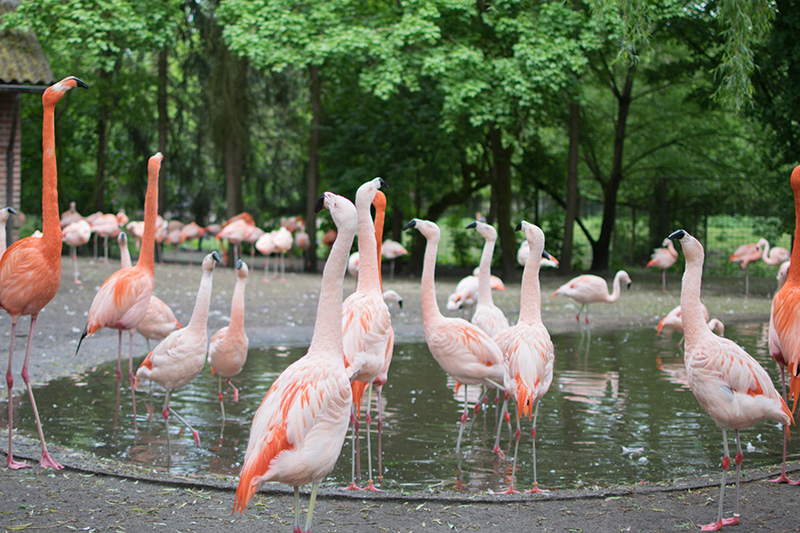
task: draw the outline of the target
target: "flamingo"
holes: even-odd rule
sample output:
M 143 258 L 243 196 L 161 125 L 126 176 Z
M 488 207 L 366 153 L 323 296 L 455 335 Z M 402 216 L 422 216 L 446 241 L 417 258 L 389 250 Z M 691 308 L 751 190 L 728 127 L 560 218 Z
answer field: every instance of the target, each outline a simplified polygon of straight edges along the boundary
M 276 252 L 281 254 L 280 260 L 281 272 L 281 277 L 278 281 L 286 281 L 285 276 L 285 254 L 290 250 L 293 243 L 293 238 L 291 232 L 283 226 L 273 232 L 272 233 L 273 242 Z M 277 276 L 277 264 L 276 262 L 275 276 Z
M 83 340 L 106 326 L 119 331 L 118 363 L 117 372 L 117 405 L 115 411 L 115 428 L 118 414 L 121 377 L 122 337 L 123 331 L 129 331 L 129 381 L 131 388 L 134 422 L 134 429 L 137 425 L 133 365 L 133 333 L 145 317 L 154 286 L 154 260 L 155 228 L 158 205 L 158 175 L 163 157 L 160 151 L 150 158 L 148 164 L 148 182 L 145 200 L 145 224 L 141 250 L 136 266 L 119 269 L 106 280 L 96 294 L 90 307 L 86 325 L 79 340 L 76 350 L 76 356 Z
M 749 272 L 748 268 L 750 263 L 760 260 L 762 254 L 756 243 L 749 243 L 741 246 L 730 256 L 729 261 L 732 262 L 741 264 L 741 268 L 745 269 L 746 284 L 745 285 L 745 294 L 749 296 Z
M 118 237 L 120 230 L 120 225 L 116 214 L 103 214 L 91 222 L 92 230 L 96 237 L 103 237 L 104 241 L 104 263 L 108 264 L 108 239 Z M 97 258 L 95 253 L 95 259 Z
M 251 261 L 254 265 L 256 248 L 255 245 L 259 238 L 267 233 L 262 229 L 254 225 L 244 240 L 244 242 L 250 243 L 251 253 Z
M 448 296 L 446 307 L 449 310 L 456 310 L 462 308 L 472 308 L 477 302 L 480 285 L 478 275 L 479 271 L 479 267 L 474 270 L 472 275 L 466 276 L 459 281 L 456 286 L 453 293 Z M 501 279 L 491 274 L 490 279 L 490 286 L 492 290 L 497 290 L 504 291 L 505 287 Z
M 670 268 L 677 261 L 678 253 L 669 239 L 664 239 L 662 243 L 662 247 L 654 249 L 649 262 L 647 263 L 646 268 L 656 267 L 662 270 L 662 291 L 666 293 L 666 269 Z
M 770 247 L 768 240 L 763 238 L 757 242 L 757 246 L 761 251 L 761 258 L 764 262 L 766 264 L 773 266 L 780 266 L 782 263 L 791 259 L 791 253 L 788 249 L 781 247 Z
M 790 261 L 784 261 L 780 266 L 777 274 L 776 279 L 778 283 L 778 289 L 780 289 L 784 284 L 787 278 L 790 265 Z
M 390 239 L 388 239 L 383 242 L 381 251 L 382 257 L 390 261 L 390 280 L 393 280 L 396 260 L 400 257 L 408 254 L 408 251 L 399 243 Z
M 739 430 L 749 427 L 762 420 L 771 420 L 788 426 L 793 423 L 792 413 L 773 385 L 769 376 L 758 362 L 733 341 L 711 334 L 703 317 L 700 298 L 704 257 L 704 251 L 701 243 L 682 229 L 671 234 L 670 238 L 681 242 L 686 263 L 681 292 L 681 306 L 686 339 L 684 360 L 690 388 L 701 406 L 722 429 L 724 455 L 723 460 L 718 513 L 716 522 L 703 526 L 702 531 L 715 531 L 726 525 L 735 525 L 739 523 L 739 503 L 741 466 L 743 458 Z M 736 471 L 736 498 L 732 518 L 723 519 L 723 509 L 726 474 L 730 464 L 728 448 L 727 427 L 735 430 L 737 453 L 735 457 Z
M 240 373 L 246 361 L 248 348 L 248 339 L 244 327 L 245 305 L 245 291 L 249 270 L 247 265 L 239 259 L 236 266 L 237 276 L 232 298 L 231 313 L 229 325 L 220 329 L 212 336 L 208 351 L 208 360 L 212 370 L 212 374 L 218 374 L 218 392 L 223 422 L 225 421 L 225 414 L 222 390 L 222 378 L 225 377 L 229 386 L 233 389 L 233 401 L 238 403 L 238 389 L 231 383 L 231 378 Z
M 475 221 L 468 225 L 468 229 L 475 229 L 485 240 L 480 262 L 479 285 L 477 304 L 471 322 L 493 337 L 509 328 L 508 321 L 501 309 L 493 303 L 490 281 L 492 256 L 497 237 L 497 232 L 493 226 L 479 221 Z
M 352 405 L 351 385 L 344 365 L 342 333 L 342 306 L 343 280 L 347 258 L 356 232 L 357 214 L 354 205 L 345 198 L 326 191 L 317 203 L 317 212 L 323 205 L 327 207 L 340 233 L 324 266 L 316 322 L 307 354 L 287 367 L 272 384 L 253 419 L 248 445 L 232 511 L 243 511 L 262 481 L 276 481 L 294 486 L 295 531 L 299 531 L 299 487 L 311 481 L 312 487 L 305 530 L 310 531 L 315 500 L 321 480 L 333 469 L 345 439 Z
M 674 308 L 666 315 L 659 322 L 657 326 L 657 335 L 660 335 L 665 328 L 673 330 L 684 336 L 684 331 L 680 304 Z M 707 308 L 701 304 L 704 318 L 710 330 L 715 331 L 719 330 L 719 336 L 724 335 L 724 325 L 720 320 L 716 318 L 709 320 L 709 314 Z M 683 337 L 679 343 L 679 347 L 683 342 Z
M 61 215 L 60 222 L 60 226 L 62 229 L 74 222 L 83 218 L 77 210 L 76 207 L 76 202 L 72 201 L 71 200 L 69 209 L 65 210 Z
M 471 384 L 503 389 L 504 376 L 502 351 L 491 337 L 479 328 L 463 319 L 446 317 L 441 314 L 436 299 L 434 274 L 438 245 L 440 238 L 440 229 L 434 222 L 413 218 L 403 229 L 417 228 L 427 241 L 426 245 L 421 284 L 423 321 L 426 340 L 431 354 L 444 371 L 458 383 L 465 385 L 464 406 L 455 454 L 460 455 L 460 447 L 463 431 L 468 417 L 467 386 Z
M 514 485 L 519 443 L 520 439 L 520 418 L 524 415 L 530 419 L 533 414 L 532 438 L 534 479 L 532 488 L 529 492 L 543 492 L 538 486 L 536 466 L 536 424 L 540 400 L 547 392 L 553 379 L 554 349 L 550 336 L 541 319 L 541 296 L 539 274 L 541 258 L 544 253 L 544 234 L 540 228 L 523 220 L 517 227 L 515 231 L 524 231 L 531 252 L 525 265 L 521 287 L 519 320 L 516 325 L 500 333 L 495 337 L 504 357 L 504 385 L 508 395 L 515 399 L 517 407 L 517 427 L 515 435 L 515 452 L 510 485 L 506 493 L 516 493 Z
M 357 284 L 359 270 L 360 266 L 360 256 L 359 252 L 353 252 L 348 259 L 347 267 L 347 271 L 351 276 L 355 278 Z
M 217 240 L 225 239 L 228 240 L 229 246 L 233 247 L 234 253 L 234 263 L 238 262 L 241 242 L 245 240 L 250 232 L 255 226 L 254 224 L 250 224 L 248 220 L 244 218 L 237 218 L 223 227 L 221 231 L 216 236 Z
M 7 464 L 10 469 L 26 468 L 28 464 L 14 460 L 12 446 L 13 424 L 13 381 L 12 368 L 13 352 L 17 324 L 21 316 L 30 314 L 31 320 L 25 356 L 21 375 L 26 386 L 33 410 L 42 447 L 40 462 L 41 467 L 63 468 L 52 457 L 47 449 L 40 420 L 28 374 L 28 364 L 35 325 L 39 312 L 51 301 L 58 291 L 61 277 L 61 254 L 60 225 L 58 209 L 54 114 L 55 107 L 66 92 L 75 87 L 89 88 L 84 82 L 74 77 L 67 77 L 46 89 L 42 96 L 43 111 L 42 144 L 43 148 L 42 171 L 43 184 L 42 195 L 43 236 L 39 238 L 25 238 L 15 242 L 8 248 L 0 260 L 0 306 L 9 313 L 11 320 L 10 346 L 6 379 L 8 391 L 8 441 Z
M 305 266 L 308 266 L 309 262 L 305 257 L 310 246 L 310 238 L 308 233 L 298 227 L 298 231 L 295 232 L 294 237 L 294 244 L 295 248 L 299 250 Z
M 401 295 L 396 291 L 391 289 L 383 292 L 383 296 L 384 300 L 387 304 L 391 302 L 396 303 L 401 310 L 403 306 L 403 299 Z
M 267 232 L 259 237 L 254 246 L 261 254 L 265 255 L 264 268 L 264 275 L 263 282 L 270 282 L 268 275 L 269 270 L 268 263 L 270 254 L 274 253 L 275 249 L 272 232 Z
M 353 429 L 352 477 L 349 489 L 358 489 L 355 483 L 355 449 L 358 436 L 361 399 L 366 387 L 379 377 L 383 368 L 387 352 L 392 350 L 394 334 L 387 305 L 383 298 L 374 225 L 370 212 L 371 205 L 379 188 L 387 186 L 381 178 L 375 178 L 360 186 L 356 194 L 356 204 L 358 224 L 360 266 L 356 291 L 345 300 L 342 307 L 342 329 L 345 365 L 352 384 L 353 410 L 351 418 Z M 375 490 L 372 477 L 371 449 L 369 435 L 369 421 L 370 400 L 367 404 L 368 480 L 368 490 Z
M 142 380 L 147 379 L 157 383 L 166 389 L 165 401 L 162 411 L 169 439 L 169 414 L 171 413 L 191 431 L 195 444 L 199 446 L 199 434 L 184 418 L 169 406 L 169 401 L 174 391 L 183 387 L 198 375 L 204 366 L 208 349 L 207 324 L 211 297 L 214 266 L 221 261 L 216 251 L 205 256 L 202 263 L 202 275 L 192 315 L 187 326 L 173 332 L 157 345 L 153 351 L 149 353 L 137 370 L 134 385 L 136 389 Z
M 10 214 L 17 214 L 17 212 L 14 208 L 9 206 L 5 208 L 0 209 L 0 258 L 5 253 L 7 240 L 6 233 L 6 224 Z
M 331 248 L 337 236 L 337 232 L 334 228 L 329 228 L 324 234 L 322 240 L 323 244 Z
M 576 316 L 576 321 L 580 321 L 580 314 L 586 308 L 585 323 L 589 325 L 589 317 L 588 304 L 597 302 L 612 303 L 617 301 L 621 292 L 620 288 L 621 282 L 625 282 L 629 290 L 631 283 L 631 279 L 627 272 L 621 270 L 616 273 L 613 282 L 613 289 L 611 293 L 608 292 L 606 281 L 601 277 L 594 275 L 582 275 L 574 278 L 560 287 L 551 295 L 551 299 L 560 294 L 566 295 L 582 305 Z
M 180 243 L 182 244 L 188 241 L 192 241 L 201 238 L 206 231 L 194 221 L 191 221 L 190 223 L 183 226 L 180 231 Z M 190 266 L 193 262 L 194 246 L 190 246 Z
M 527 240 L 523 240 L 518 248 L 517 257 L 517 261 L 520 266 L 524 267 L 526 264 L 530 249 Z M 556 257 L 548 253 L 549 258 L 541 258 L 540 267 L 549 267 L 559 269 L 560 263 Z
M 143 336 L 147 341 L 149 351 L 150 340 L 160 341 L 167 337 L 171 332 L 182 327 L 171 308 L 164 302 L 154 295 L 151 295 L 144 318 L 135 331 Z M 132 266 L 131 259 L 127 244 L 127 235 L 122 231 L 118 237 L 118 242 L 120 250 L 122 268 L 128 268 Z
M 776 361 L 780 370 L 782 393 L 784 400 L 792 399 L 792 412 L 795 411 L 800 393 L 800 339 L 797 334 L 800 329 L 800 317 L 796 314 L 800 306 L 800 254 L 800 236 L 797 232 L 800 228 L 800 165 L 792 171 L 790 182 L 794 197 L 796 221 L 796 225 L 792 256 L 797 255 L 789 262 L 786 281 L 774 296 L 772 302 L 769 329 L 769 349 L 771 357 Z M 782 468 L 781 474 L 774 482 L 790 482 L 786 475 L 785 468 L 788 428 L 784 434 Z M 790 393 L 788 399 L 786 395 L 786 372 L 788 368 L 790 383 Z M 792 484 L 800 484 L 799 480 Z
M 74 281 L 77 285 L 82 283 L 79 279 L 78 265 L 77 261 L 76 248 L 87 243 L 91 237 L 91 226 L 85 219 L 80 219 L 71 223 L 62 229 L 62 241 L 70 247 L 70 254 L 73 260 L 74 266 Z
M 130 221 L 125 227 L 130 235 L 134 238 L 136 251 L 140 250 L 144 231 L 144 221 Z

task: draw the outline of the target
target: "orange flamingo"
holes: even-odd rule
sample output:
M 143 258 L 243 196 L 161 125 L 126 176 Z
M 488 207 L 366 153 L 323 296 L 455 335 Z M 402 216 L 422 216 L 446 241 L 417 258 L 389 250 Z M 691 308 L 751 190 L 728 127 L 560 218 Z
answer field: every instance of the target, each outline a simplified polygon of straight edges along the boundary
M 358 243 L 360 262 L 357 290 L 344 301 L 342 318 L 344 355 L 345 365 L 353 386 L 353 412 L 351 418 L 353 429 L 352 475 L 349 489 L 358 489 L 355 482 L 355 456 L 358 437 L 361 399 L 364 392 L 381 374 L 388 351 L 392 350 L 394 334 L 391 325 L 391 317 L 382 293 L 375 228 L 370 212 L 371 205 L 379 188 L 387 186 L 381 178 L 376 178 L 361 185 L 356 194 L 356 204 L 359 236 Z M 369 426 L 370 396 L 368 396 L 367 409 L 368 475 L 368 490 L 374 490 Z
M 62 241 L 70 247 L 70 255 L 72 256 L 74 267 L 74 281 L 77 285 L 82 283 L 79 278 L 76 250 L 77 247 L 87 243 L 91 237 L 91 225 L 83 219 L 79 219 L 62 228 Z
M 756 243 L 749 243 L 743 245 L 736 249 L 734 253 L 730 256 L 729 261 L 735 263 L 740 263 L 745 272 L 746 281 L 745 288 L 746 295 L 750 295 L 749 288 L 749 264 L 761 259 L 761 251 Z
M 225 421 L 225 414 L 222 389 L 222 378 L 225 377 L 229 386 L 233 389 L 233 401 L 238 402 L 238 389 L 231 383 L 231 378 L 240 373 L 246 361 L 248 348 L 248 338 L 244 329 L 245 297 L 245 291 L 249 270 L 246 264 L 239 260 L 236 266 L 237 276 L 232 298 L 231 313 L 229 325 L 220 329 L 212 336 L 208 351 L 208 359 L 213 373 L 218 374 L 219 382 L 218 392 L 223 422 Z
M 284 482 L 294 487 L 295 531 L 299 531 L 299 487 L 311 481 L 312 487 L 305 530 L 310 531 L 316 497 L 320 482 L 334 467 L 346 436 L 352 403 L 351 385 L 344 365 L 342 331 L 342 307 L 343 279 L 348 254 L 356 232 L 357 212 L 351 201 L 326 191 L 317 203 L 317 212 L 324 205 L 330 212 L 339 233 L 324 267 L 316 321 L 310 346 L 306 355 L 287 367 L 273 383 L 253 419 L 250 436 L 232 511 L 243 511 L 261 483 L 265 481 Z
M 222 229 L 216 236 L 216 240 L 226 239 L 234 251 L 234 264 L 238 262 L 241 242 L 245 240 L 255 225 L 250 223 L 246 218 L 237 218 L 222 228 Z
M 413 218 L 403 229 L 417 228 L 427 241 L 424 258 L 421 293 L 424 330 L 427 344 L 432 355 L 443 370 L 459 384 L 464 384 L 464 406 L 456 449 L 456 455 L 460 455 L 460 448 L 464 427 L 468 418 L 467 385 L 484 385 L 492 388 L 503 389 L 503 356 L 501 350 L 492 338 L 478 327 L 463 319 L 446 317 L 441 314 L 436 299 L 434 276 L 437 251 L 440 238 L 440 228 L 433 222 Z
M 650 261 L 646 264 L 646 268 L 656 267 L 661 269 L 662 277 L 662 291 L 666 293 L 666 269 L 667 269 L 674 265 L 678 257 L 678 253 L 669 239 L 664 239 L 662 243 L 662 247 L 654 249 Z
M 493 226 L 479 221 L 475 221 L 468 225 L 468 229 L 474 228 L 485 240 L 480 261 L 479 272 L 479 287 L 477 303 L 471 322 L 493 337 L 509 328 L 509 323 L 501 309 L 494 304 L 490 282 L 492 257 L 497 237 L 497 232 Z
M 582 275 L 574 278 L 560 287 L 551 295 L 551 299 L 560 294 L 568 296 L 582 305 L 576 315 L 576 321 L 580 321 L 580 314 L 586 308 L 585 323 L 589 325 L 589 317 L 588 304 L 598 302 L 611 303 L 615 302 L 619 299 L 621 292 L 620 288 L 623 281 L 629 289 L 631 284 L 630 276 L 624 270 L 620 270 L 616 274 L 613 281 L 613 289 L 611 293 L 608 292 L 606 281 L 601 277 L 594 275 Z
M 104 214 L 91 221 L 92 231 L 96 237 L 103 237 L 104 241 L 104 263 L 108 263 L 108 237 L 115 238 L 119 235 L 120 229 L 120 225 L 118 215 L 110 214 Z M 97 258 L 95 253 L 95 259 Z
M 76 354 L 79 350 L 83 339 L 106 327 L 119 330 L 117 380 L 117 405 L 115 411 L 115 428 L 119 407 L 120 384 L 122 375 L 121 366 L 123 331 L 129 331 L 129 381 L 131 388 L 134 422 L 134 429 L 137 425 L 133 365 L 133 333 L 145 317 L 154 286 L 154 259 L 155 229 L 158 205 L 158 175 L 163 157 L 161 153 L 157 153 L 148 160 L 148 182 L 145 200 L 145 220 L 141 251 L 136 266 L 119 269 L 106 280 L 96 294 L 90 307 L 86 325 L 78 343 Z
M 28 467 L 27 463 L 14 460 L 12 448 L 13 422 L 13 380 L 12 369 L 13 351 L 17 324 L 21 316 L 30 314 L 31 320 L 22 374 L 33 409 L 42 448 L 40 463 L 41 467 L 63 468 L 52 457 L 47 449 L 40 420 L 28 374 L 28 364 L 35 325 L 39 312 L 53 299 L 59 288 L 61 276 L 61 237 L 57 191 L 57 171 L 55 149 L 54 109 L 65 93 L 74 87 L 89 88 L 84 82 L 74 77 L 67 77 L 44 91 L 42 96 L 43 112 L 42 206 L 43 234 L 41 238 L 26 238 L 15 242 L 6 251 L 0 260 L 0 306 L 9 313 L 11 320 L 10 346 L 6 379 L 8 390 L 8 430 L 9 434 L 7 464 L 12 470 Z
M 684 358 L 689 385 L 700 405 L 722 429 L 724 451 L 718 513 L 716 522 L 703 526 L 702 531 L 715 531 L 726 525 L 735 525 L 739 523 L 739 502 L 741 465 L 743 458 L 739 430 L 749 427 L 762 420 L 772 420 L 788 426 L 793 423 L 792 413 L 773 385 L 769 376 L 757 361 L 731 340 L 719 337 L 710 332 L 704 318 L 700 299 L 704 253 L 702 244 L 682 229 L 671 234 L 669 238 L 681 241 L 686 263 L 681 292 L 681 305 L 685 335 L 685 353 Z M 728 449 L 727 428 L 734 428 L 736 437 L 737 453 L 735 457 L 736 471 L 736 496 L 733 517 L 723 519 L 724 492 L 730 460 Z
M 17 214 L 17 212 L 14 208 L 9 206 L 0 210 L 0 258 L 4 254 L 7 247 L 6 224 L 10 214 Z
M 169 414 L 171 413 L 191 431 L 195 444 L 199 446 L 199 434 L 184 418 L 168 405 L 174 391 L 185 386 L 200 373 L 205 364 L 208 349 L 207 324 L 211 297 L 213 274 L 216 264 L 220 262 L 219 256 L 215 251 L 205 257 L 202 263 L 202 275 L 192 315 L 187 326 L 173 332 L 157 345 L 155 349 L 149 353 L 137 370 L 134 385 L 136 389 L 141 380 L 147 379 L 157 383 L 166 389 L 165 401 L 162 413 L 169 439 Z
M 786 281 L 778 292 L 773 296 L 769 328 L 769 350 L 772 357 L 777 363 L 780 369 L 783 400 L 792 400 L 792 413 L 796 410 L 800 389 L 800 319 L 796 313 L 800 306 L 800 232 L 800 196 L 800 166 L 796 166 L 791 174 L 790 183 L 794 197 L 796 216 L 796 225 L 792 256 L 788 269 Z M 782 473 L 774 482 L 790 482 L 785 471 L 787 439 L 787 432 L 784 433 Z M 790 379 L 790 394 L 788 399 L 786 395 L 786 372 L 788 368 Z M 792 484 L 800 484 L 799 480 Z
M 541 295 L 539 278 L 540 264 L 544 249 L 545 234 L 535 225 L 523 221 L 517 226 L 516 231 L 524 231 L 531 252 L 525 266 L 521 285 L 520 308 L 519 320 L 516 325 L 498 334 L 496 340 L 504 356 L 504 385 L 508 395 L 515 399 L 517 407 L 517 427 L 515 435 L 515 452 L 510 485 L 506 493 L 516 493 L 514 483 L 520 437 L 520 419 L 524 414 L 530 419 L 533 415 L 533 425 L 531 430 L 533 453 L 533 488 L 528 492 L 543 492 L 538 486 L 536 466 L 536 424 L 540 400 L 546 394 L 553 379 L 554 349 L 550 336 L 542 321 L 541 314 Z

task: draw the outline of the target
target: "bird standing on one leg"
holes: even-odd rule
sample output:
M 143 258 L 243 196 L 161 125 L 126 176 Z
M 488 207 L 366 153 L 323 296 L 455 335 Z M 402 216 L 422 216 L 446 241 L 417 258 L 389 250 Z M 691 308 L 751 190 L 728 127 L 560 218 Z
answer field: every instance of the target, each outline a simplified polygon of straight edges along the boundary
M 701 527 L 703 531 L 716 531 L 726 525 L 735 525 L 739 523 L 739 502 L 741 465 L 743 458 L 739 431 L 763 420 L 771 420 L 788 426 L 793 423 L 792 415 L 786 403 L 777 392 L 769 376 L 757 361 L 731 340 L 716 336 L 710 331 L 704 318 L 700 299 L 704 253 L 702 244 L 683 230 L 679 230 L 670 235 L 671 239 L 680 240 L 686 260 L 686 268 L 682 283 L 681 296 L 682 319 L 685 335 L 685 349 L 684 360 L 690 388 L 701 406 L 722 429 L 724 451 L 718 513 L 716 522 Z M 726 476 L 730 463 L 726 428 L 733 428 L 736 434 L 737 452 L 735 457 L 736 471 L 736 498 L 732 518 L 723 519 L 723 507 Z
M 669 239 L 664 239 L 662 243 L 662 247 L 654 249 L 649 262 L 647 263 L 646 268 L 656 267 L 660 269 L 662 274 L 662 291 L 666 293 L 666 278 L 665 274 L 667 269 L 674 265 L 678 257 L 678 253 Z
M 13 382 L 12 369 L 13 351 L 17 324 L 21 316 L 30 314 L 31 320 L 22 374 L 33 409 L 42 448 L 40 463 L 41 467 L 63 468 L 51 456 L 47 449 L 40 420 L 28 374 L 28 365 L 35 324 L 39 313 L 55 296 L 60 285 L 61 275 L 61 233 L 58 206 L 57 165 L 56 167 L 54 113 L 55 107 L 67 91 L 75 87 L 88 88 L 85 83 L 74 77 L 68 77 L 46 89 L 42 96 L 43 110 L 42 210 L 43 230 L 41 238 L 29 237 L 13 243 L 5 252 L 0 260 L 0 306 L 8 312 L 11 318 L 10 346 L 6 379 L 8 390 L 8 428 L 9 436 L 7 462 L 8 468 L 17 469 L 30 466 L 14 460 L 12 450 L 13 420 Z
M 312 482 L 312 489 L 305 531 L 310 530 L 317 492 L 321 481 L 333 468 L 340 454 L 347 431 L 352 404 L 351 384 L 344 366 L 342 332 L 342 304 L 343 282 L 347 259 L 356 231 L 357 217 L 355 206 L 345 198 L 326 191 L 317 206 L 318 212 L 324 204 L 330 212 L 339 233 L 324 267 L 313 336 L 307 354 L 284 370 L 273 383 L 253 419 L 250 436 L 232 512 L 243 511 L 261 483 L 265 481 L 282 482 L 294 486 L 295 531 L 301 531 L 299 524 L 299 486 Z

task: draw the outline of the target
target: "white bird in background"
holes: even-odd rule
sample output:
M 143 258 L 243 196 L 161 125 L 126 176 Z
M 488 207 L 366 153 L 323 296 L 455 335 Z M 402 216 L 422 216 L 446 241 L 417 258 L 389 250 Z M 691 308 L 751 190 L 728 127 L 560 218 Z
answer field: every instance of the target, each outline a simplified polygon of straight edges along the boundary
M 154 350 L 149 353 L 136 372 L 135 387 L 143 380 L 147 379 L 157 383 L 166 389 L 164 406 L 162 411 L 169 439 L 169 413 L 174 414 L 192 433 L 195 443 L 199 447 L 199 434 L 186 420 L 170 407 L 169 402 L 174 391 L 185 386 L 199 374 L 205 364 L 208 348 L 207 323 L 211 298 L 213 273 L 216 263 L 221 262 L 217 252 L 213 252 L 205 257 L 202 263 L 202 275 L 192 315 L 187 326 L 175 331 L 158 344 Z
M 462 278 L 458 283 L 453 293 L 448 296 L 446 307 L 449 310 L 456 310 L 462 308 L 471 309 L 477 302 L 480 285 L 478 275 L 479 271 L 479 267 L 474 270 L 473 275 Z M 490 285 L 492 290 L 496 290 L 505 291 L 504 283 L 497 277 L 491 274 L 490 279 Z
M 343 279 L 348 255 L 356 232 L 357 216 L 355 206 L 345 198 L 326 191 L 318 204 L 318 212 L 323 202 L 330 212 L 339 232 L 324 268 L 313 335 L 307 354 L 287 367 L 272 384 L 253 419 L 233 510 L 242 512 L 262 481 L 283 482 L 294 487 L 295 516 L 294 531 L 299 531 L 299 486 L 311 482 L 312 486 L 305 531 L 310 530 L 316 497 L 321 480 L 332 470 L 339 456 L 346 436 L 352 405 L 351 385 L 344 365 L 342 333 L 342 309 Z

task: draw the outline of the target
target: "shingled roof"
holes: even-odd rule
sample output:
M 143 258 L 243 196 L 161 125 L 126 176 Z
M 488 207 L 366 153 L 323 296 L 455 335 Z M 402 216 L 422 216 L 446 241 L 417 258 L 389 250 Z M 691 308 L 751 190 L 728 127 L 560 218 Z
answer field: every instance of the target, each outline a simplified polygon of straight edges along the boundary
M 33 33 L 14 30 L 0 31 L 0 89 L 4 85 L 22 85 L 49 86 L 55 82 L 49 63 L 43 52 L 38 40 Z M 0 18 L 19 5 L 18 0 L 0 0 Z

